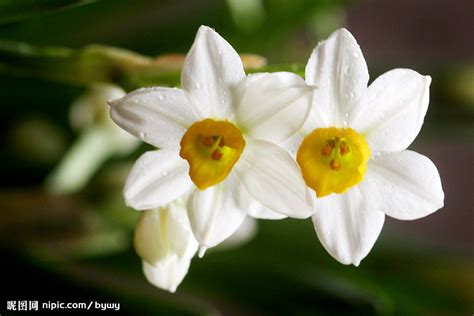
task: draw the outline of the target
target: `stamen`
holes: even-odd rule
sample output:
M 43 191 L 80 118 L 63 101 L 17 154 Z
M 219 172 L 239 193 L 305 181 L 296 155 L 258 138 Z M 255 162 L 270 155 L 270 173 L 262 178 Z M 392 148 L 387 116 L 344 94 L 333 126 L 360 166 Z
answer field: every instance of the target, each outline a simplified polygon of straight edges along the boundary
M 336 138 L 332 138 L 327 141 L 326 144 L 330 146 L 332 148 L 334 148 L 336 146 L 336 142 L 340 139 L 337 137 Z
M 211 145 L 215 142 L 214 141 L 212 136 L 205 136 L 202 141 L 202 144 L 207 147 L 213 146 Z
M 340 159 L 332 159 L 329 164 L 330 168 L 335 171 L 339 171 L 341 168 L 341 164 L 339 160 Z
M 326 144 L 321 151 L 321 154 L 326 157 L 328 157 L 331 153 L 333 149 L 332 147 L 331 147 L 327 144 Z
M 213 142 L 211 149 L 212 153 L 220 144 L 221 140 L 223 140 L 223 137 L 221 136 L 212 136 Z
M 218 150 L 220 149 L 216 149 L 212 152 L 211 157 L 212 159 L 218 161 L 222 158 L 223 154 Z
M 341 194 L 345 192 L 351 187 L 357 184 L 363 180 L 366 170 L 367 162 L 370 156 L 370 149 L 364 138 L 354 130 L 350 128 L 346 128 L 328 127 L 315 129 L 308 135 L 304 139 L 298 150 L 296 159 L 302 171 L 303 177 L 308 186 L 315 190 L 318 197 L 323 197 L 333 193 Z
M 343 156 L 349 153 L 350 152 L 350 148 L 345 142 L 341 142 L 340 146 L 339 144 L 340 154 Z
M 180 146 L 181 146 L 179 155 L 188 162 L 190 168 L 189 173 L 191 179 L 201 191 L 224 180 L 232 169 L 243 151 L 245 144 L 241 130 L 230 122 L 224 121 L 218 121 L 211 119 L 204 119 L 204 120 L 193 123 L 188 129 L 181 139 Z

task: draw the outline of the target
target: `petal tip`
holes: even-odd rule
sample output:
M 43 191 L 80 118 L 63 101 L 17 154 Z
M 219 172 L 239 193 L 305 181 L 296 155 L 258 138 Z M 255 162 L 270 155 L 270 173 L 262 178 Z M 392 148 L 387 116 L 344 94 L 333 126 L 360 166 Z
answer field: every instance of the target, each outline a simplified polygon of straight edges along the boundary
M 205 25 L 201 25 L 198 30 L 197 32 L 196 39 L 200 38 L 209 34 L 215 35 L 219 35 L 218 34 L 214 29 L 210 27 Z
M 117 106 L 119 102 L 122 98 L 119 98 L 115 99 L 111 99 L 107 100 L 107 104 L 111 107 Z
M 199 250 L 198 255 L 199 258 L 203 258 L 203 257 L 205 254 L 208 248 L 205 246 L 200 246 Z
M 333 33 L 347 34 L 345 35 L 349 34 L 352 35 L 348 29 L 347 31 L 347 29 L 343 27 L 338 29 Z
M 205 25 L 201 25 L 198 30 L 198 32 L 203 32 L 210 31 L 215 32 L 215 30 L 214 29 L 210 27 Z
M 432 81 L 432 77 L 428 75 L 426 76 L 424 76 L 425 81 L 426 85 L 430 86 L 428 85 L 430 85 Z
M 337 36 L 341 36 L 354 41 L 356 42 L 356 40 L 352 33 L 348 30 L 345 28 L 341 28 L 333 32 L 330 36 L 330 37 Z

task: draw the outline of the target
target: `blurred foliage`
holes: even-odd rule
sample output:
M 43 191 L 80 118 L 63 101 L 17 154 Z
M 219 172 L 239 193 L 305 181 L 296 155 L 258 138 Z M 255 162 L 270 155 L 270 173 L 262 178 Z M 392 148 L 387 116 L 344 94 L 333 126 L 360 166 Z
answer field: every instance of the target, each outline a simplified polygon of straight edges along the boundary
M 0 2 L 0 23 L 10 22 L 23 19 L 30 18 L 41 15 L 45 13 L 78 5 L 89 3 L 96 0 L 4 0 Z
M 35 47 L 24 43 L 10 42 L 0 42 L 0 74 L 15 76 L 22 76 L 59 81 L 64 83 L 89 86 L 95 83 L 114 83 L 124 87 L 127 91 L 147 86 L 179 86 L 181 69 L 184 61 L 184 55 L 163 55 L 156 58 L 147 57 L 127 50 L 107 46 L 91 45 L 77 50 L 59 47 Z M 265 60 L 257 55 L 245 54 L 241 56 L 248 71 L 274 71 L 291 69 L 297 72 L 302 72 L 302 67 L 286 65 L 265 67 Z
M 186 52 L 189 48 L 198 27 L 203 24 L 216 28 L 239 52 L 251 52 L 270 57 L 273 62 L 287 62 L 295 60 L 292 55 L 283 56 L 273 49 L 284 45 L 287 54 L 303 56 L 296 61 L 304 61 L 309 54 L 299 52 L 300 43 L 293 40 L 296 34 L 317 16 L 321 18 L 326 14 L 333 15 L 336 9 L 355 1 L 347 0 L 264 0 L 260 1 L 246 0 L 245 3 L 258 3 L 245 10 L 245 20 L 240 13 L 239 19 L 234 19 L 236 8 L 241 10 L 241 6 L 231 5 L 226 1 L 214 0 L 202 2 L 195 1 L 139 0 L 133 1 L 123 0 L 96 2 L 69 10 L 61 11 L 61 14 L 53 14 L 41 19 L 32 19 L 0 29 L 0 38 L 40 45 L 55 45 L 71 47 L 81 47 L 95 42 L 129 49 L 148 55 L 173 52 Z M 248 29 L 246 23 L 256 9 L 264 12 L 256 14 L 264 15 L 255 27 Z M 311 37 L 312 28 L 307 28 L 308 36 Z M 306 40 L 297 36 L 297 40 Z
M 30 258 L 42 273 L 47 272 L 53 277 L 65 279 L 72 288 L 79 287 L 121 303 L 124 309 L 135 315 L 147 314 L 186 315 L 314 315 L 448 315 L 468 313 L 473 309 L 472 285 L 474 272 L 468 256 L 456 254 L 447 249 L 436 247 L 436 252 L 427 250 L 425 245 L 414 243 L 395 244 L 386 238 L 381 238 L 372 253 L 358 268 L 339 264 L 327 254 L 318 242 L 310 221 L 288 220 L 284 221 L 259 221 L 259 234 L 252 242 L 238 249 L 229 251 L 210 250 L 203 259 L 194 258 L 188 275 L 175 295 L 157 289 L 146 283 L 140 269 L 141 265 L 133 250 L 116 250 L 114 256 L 103 253 L 92 257 L 90 252 L 64 253 L 52 247 L 46 247 L 43 241 L 29 246 L 37 256 Z M 94 239 L 97 245 L 105 245 L 101 236 Z M 81 253 L 84 259 L 72 261 Z

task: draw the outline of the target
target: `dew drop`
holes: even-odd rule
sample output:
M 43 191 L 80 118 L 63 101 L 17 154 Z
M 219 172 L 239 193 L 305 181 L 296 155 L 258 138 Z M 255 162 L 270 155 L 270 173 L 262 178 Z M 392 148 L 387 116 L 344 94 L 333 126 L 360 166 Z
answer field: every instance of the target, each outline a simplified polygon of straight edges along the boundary
M 345 119 L 343 122 L 344 127 L 345 126 L 349 125 L 348 124 L 348 123 Z
M 195 88 L 197 89 L 199 89 L 203 86 L 199 83 L 195 83 Z
M 167 98 L 163 95 L 159 95 L 159 97 L 158 97 L 160 101 L 163 101 Z
M 146 134 L 144 132 L 140 132 L 139 135 L 140 138 L 142 138 L 146 137 Z

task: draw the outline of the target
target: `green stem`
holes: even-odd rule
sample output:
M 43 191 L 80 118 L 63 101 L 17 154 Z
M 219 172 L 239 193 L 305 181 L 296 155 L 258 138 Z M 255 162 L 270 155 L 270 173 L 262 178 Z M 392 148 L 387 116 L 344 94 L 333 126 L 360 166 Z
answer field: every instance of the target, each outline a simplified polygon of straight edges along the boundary
M 89 85 L 95 83 L 114 83 L 123 87 L 128 91 L 147 86 L 179 86 L 180 82 L 181 65 L 177 63 L 171 66 L 152 58 L 119 48 L 97 45 L 91 45 L 77 50 L 61 47 L 37 47 L 23 43 L 0 41 L 0 74 L 11 76 L 20 76 L 58 81 L 78 85 Z M 300 65 L 273 65 L 255 69 L 247 69 L 248 73 L 257 72 L 291 71 L 302 74 L 304 68 Z

